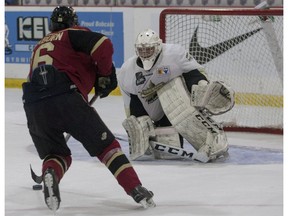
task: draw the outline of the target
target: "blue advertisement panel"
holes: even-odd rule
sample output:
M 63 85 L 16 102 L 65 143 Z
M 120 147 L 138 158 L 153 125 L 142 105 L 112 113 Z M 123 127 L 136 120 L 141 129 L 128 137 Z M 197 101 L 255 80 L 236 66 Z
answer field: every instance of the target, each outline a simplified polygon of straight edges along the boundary
M 5 12 L 5 63 L 22 64 L 29 64 L 32 51 L 34 47 L 41 38 L 50 32 L 49 29 L 49 25 L 51 12 L 37 12 L 33 11 L 29 12 L 18 12 Z M 95 32 L 99 32 L 106 35 L 112 40 L 114 47 L 114 51 L 113 60 L 116 68 L 120 68 L 124 60 L 124 49 L 123 26 L 123 12 L 77 12 L 79 19 L 79 24 L 90 29 Z

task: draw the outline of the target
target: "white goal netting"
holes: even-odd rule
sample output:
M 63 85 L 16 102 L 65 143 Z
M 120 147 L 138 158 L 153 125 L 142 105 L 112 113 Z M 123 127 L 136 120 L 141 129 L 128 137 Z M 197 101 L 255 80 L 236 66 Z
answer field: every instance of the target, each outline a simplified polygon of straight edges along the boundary
M 259 131 L 273 132 L 274 131 L 283 131 L 283 9 L 266 10 L 246 9 L 228 9 L 223 10 L 211 9 L 191 10 L 167 9 L 162 12 L 160 16 L 160 36 L 165 43 L 175 43 L 183 45 L 199 63 L 205 66 L 208 76 L 210 80 L 222 80 L 229 84 L 236 92 L 236 104 L 234 108 L 227 113 L 220 116 L 215 116 L 216 120 L 223 122 L 225 126 L 238 130 Z

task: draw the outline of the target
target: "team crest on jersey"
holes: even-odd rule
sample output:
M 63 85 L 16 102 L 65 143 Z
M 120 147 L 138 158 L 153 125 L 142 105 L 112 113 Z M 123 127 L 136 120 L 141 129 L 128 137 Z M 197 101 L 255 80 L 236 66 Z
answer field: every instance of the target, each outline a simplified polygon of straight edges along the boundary
M 165 67 L 157 69 L 157 74 L 162 76 L 163 75 L 171 74 L 170 73 L 169 67 Z
M 142 72 L 138 72 L 135 74 L 136 78 L 136 86 L 143 84 L 146 80 L 145 77 Z

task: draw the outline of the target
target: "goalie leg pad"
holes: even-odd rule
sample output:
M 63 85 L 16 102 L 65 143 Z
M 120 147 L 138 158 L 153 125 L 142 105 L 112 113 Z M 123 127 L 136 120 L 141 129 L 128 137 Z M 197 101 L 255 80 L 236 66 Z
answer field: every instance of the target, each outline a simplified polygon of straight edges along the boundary
M 155 130 L 155 134 L 156 134 L 155 138 L 152 139 L 155 141 L 161 143 L 167 144 L 167 146 L 181 148 L 179 133 L 172 127 L 157 127 Z M 166 153 L 165 152 L 163 153 L 159 151 L 155 151 L 154 149 L 153 154 L 155 159 L 173 159 L 174 157 L 173 155 L 169 155 Z
M 199 150 L 198 153 L 206 152 L 208 156 L 209 155 L 210 160 L 214 160 L 222 156 L 223 155 L 225 155 L 228 150 L 228 144 L 227 139 L 225 133 L 220 133 L 216 136 L 214 137 L 211 133 L 207 133 L 206 145 L 202 146 Z
M 122 125 L 128 134 L 129 138 L 130 152 L 130 156 L 131 160 L 135 160 L 140 157 L 144 155 L 147 151 L 152 150 L 150 149 L 149 138 L 151 136 L 155 136 L 154 126 L 149 116 L 143 116 L 136 118 L 136 117 L 132 115 L 123 121 Z
M 181 77 L 177 77 L 168 83 L 157 92 L 160 102 L 164 111 L 171 123 L 178 133 L 180 133 L 198 152 L 202 147 L 207 150 L 207 153 L 209 156 L 213 154 L 216 149 L 215 147 L 212 147 L 214 140 L 218 135 L 225 136 L 222 126 L 214 121 L 214 120 L 205 113 L 202 112 L 190 105 L 190 95 Z M 224 146 L 228 146 L 227 141 L 225 141 Z M 207 140 L 207 134 L 211 137 Z M 219 139 L 219 142 L 225 139 Z M 205 147 L 202 146 L 208 145 Z

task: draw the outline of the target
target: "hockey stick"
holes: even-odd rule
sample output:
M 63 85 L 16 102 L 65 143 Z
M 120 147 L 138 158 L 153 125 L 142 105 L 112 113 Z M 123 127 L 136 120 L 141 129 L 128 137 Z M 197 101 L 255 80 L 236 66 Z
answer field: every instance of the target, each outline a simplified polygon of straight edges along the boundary
M 43 180 L 42 181 L 42 176 L 40 176 L 36 175 L 32 168 L 31 164 L 30 163 L 30 168 L 31 176 L 34 181 L 39 184 L 41 184 Z M 90 106 L 94 104 L 94 103 L 97 99 L 98 98 L 98 94 L 95 94 L 91 99 L 88 104 L 90 105 Z M 67 134 L 65 138 L 66 142 L 70 139 L 71 135 L 69 134 Z
M 210 159 L 204 152 L 202 153 L 197 152 L 196 150 L 194 151 L 186 151 L 185 149 L 167 145 L 159 142 L 153 141 L 151 141 L 149 142 L 153 149 L 159 152 L 164 152 L 175 156 L 176 155 L 180 157 L 185 159 L 189 159 L 197 161 L 204 163 L 207 163 Z
M 184 149 L 172 146 L 170 146 L 166 144 L 154 141 L 149 141 L 149 143 L 153 149 L 154 150 L 160 152 L 164 152 L 171 155 L 175 156 L 179 156 L 180 158 L 198 161 L 199 162 L 205 163 L 209 162 L 210 158 L 204 153 L 200 153 L 195 150 L 193 151 L 187 151 Z M 128 138 L 127 138 L 123 136 L 114 134 L 115 138 L 121 141 L 124 141 L 129 142 Z
M 94 104 L 94 103 L 97 99 L 99 95 L 97 94 L 95 94 L 88 103 L 90 106 Z M 65 139 L 65 140 L 67 143 L 70 138 L 72 136 L 68 133 L 67 132 Z
M 39 184 L 41 184 L 43 180 L 42 177 L 43 176 L 40 176 L 36 175 L 32 168 L 31 164 L 30 163 L 30 168 L 31 176 L 34 181 L 35 182 Z

